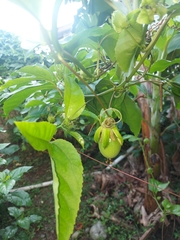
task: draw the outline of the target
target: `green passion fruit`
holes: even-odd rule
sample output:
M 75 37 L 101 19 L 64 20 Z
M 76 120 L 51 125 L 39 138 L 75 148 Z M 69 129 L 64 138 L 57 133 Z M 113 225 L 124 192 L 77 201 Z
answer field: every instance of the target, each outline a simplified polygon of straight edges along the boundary
M 113 141 L 110 137 L 109 142 L 109 143 L 106 148 L 104 148 L 101 140 L 100 140 L 98 144 L 99 148 L 100 151 L 103 156 L 109 159 L 113 158 L 117 156 L 121 149 L 121 146 L 117 138 L 114 140 Z

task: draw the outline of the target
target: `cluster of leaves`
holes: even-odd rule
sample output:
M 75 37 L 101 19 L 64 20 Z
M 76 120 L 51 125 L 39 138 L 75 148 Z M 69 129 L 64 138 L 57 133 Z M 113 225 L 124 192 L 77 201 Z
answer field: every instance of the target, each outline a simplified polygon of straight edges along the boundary
M 75 34 L 58 42 L 57 35 L 57 24 L 58 11 L 62 1 L 56 0 L 54 5 L 52 29 L 50 33 L 46 31 L 41 23 L 39 14 L 41 7 L 41 1 L 34 0 L 30 2 L 25 1 L 10 0 L 28 11 L 39 21 L 44 38 L 50 48 L 56 63 L 50 67 L 40 66 L 26 66 L 20 69 L 21 77 L 6 82 L 0 89 L 4 92 L 0 100 L 3 104 L 3 112 L 7 115 L 19 106 L 23 107 L 21 113 L 25 115 L 23 120 L 35 122 L 18 122 L 16 124 L 22 133 L 36 150 L 42 151 L 47 149 L 51 157 L 54 182 L 54 190 L 57 227 L 57 234 L 59 239 L 68 239 L 74 223 L 80 199 L 82 184 L 82 167 L 80 158 L 73 146 L 62 140 L 50 141 L 58 128 L 64 129 L 65 134 L 71 134 L 84 148 L 84 141 L 79 132 L 75 131 L 79 117 L 84 116 L 93 123 L 98 123 L 101 109 L 115 108 L 122 113 L 122 121 L 128 125 L 132 133 L 136 136 L 140 133 L 142 116 L 141 110 L 135 101 L 140 91 L 150 99 L 152 114 L 152 129 L 159 121 L 160 103 L 162 99 L 162 85 L 164 93 L 175 97 L 176 106 L 179 107 L 180 93 L 179 74 L 172 77 L 168 75 L 168 69 L 179 63 L 176 52 L 180 47 L 176 42 L 179 36 L 176 30 L 172 26 L 180 24 L 176 18 L 180 11 L 180 4 L 168 3 L 164 12 L 161 12 L 158 1 L 148 1 L 148 11 L 151 10 L 147 27 L 147 19 L 143 14 L 143 10 L 147 11 L 145 0 L 140 6 L 138 1 L 128 1 L 127 6 L 123 1 L 114 4 L 110 1 L 98 0 L 82 1 L 83 6 L 79 11 L 73 30 Z M 149 95 L 141 81 L 142 79 L 153 85 L 153 93 Z M 165 19 L 151 25 L 156 13 Z M 116 7 L 119 12 L 114 12 L 111 20 L 111 14 Z M 147 44 L 146 34 L 151 39 Z M 69 198 L 73 198 L 73 207 L 69 199 Z M 45 120 L 51 123 L 36 122 Z M 167 11 L 167 16 L 162 15 Z M 70 214 L 68 209 L 72 209 Z M 62 190 L 64 195 L 60 194 Z
M 6 169 L 0 172 L 0 214 L 1 222 L 0 235 L 1 239 L 5 240 L 10 239 L 30 239 L 31 235 L 29 231 L 30 229 L 30 225 L 37 222 L 41 220 L 41 216 L 35 215 L 26 216 L 24 208 L 31 205 L 31 200 L 29 195 L 26 191 L 20 190 L 12 191 L 17 181 L 21 178 L 23 174 L 27 172 L 32 167 L 22 166 L 24 167 L 19 167 L 11 171 Z M 1 158 L 0 159 L 0 165 L 6 164 L 6 160 Z M 8 145 L 9 144 L 0 144 L 0 151 Z M 6 225 L 8 222 L 8 226 Z
M 17 70 L 26 65 L 32 65 L 36 63 L 45 64 L 50 65 L 51 64 L 47 59 L 47 55 L 42 49 L 41 54 L 37 54 L 36 51 L 38 50 L 34 50 L 30 51 L 26 50 L 21 47 L 21 42 L 18 36 L 15 35 L 11 33 L 7 32 L 3 30 L 0 30 L 0 76 L 2 79 L 6 79 L 7 77 L 18 76 L 18 74 L 15 74 L 14 71 Z

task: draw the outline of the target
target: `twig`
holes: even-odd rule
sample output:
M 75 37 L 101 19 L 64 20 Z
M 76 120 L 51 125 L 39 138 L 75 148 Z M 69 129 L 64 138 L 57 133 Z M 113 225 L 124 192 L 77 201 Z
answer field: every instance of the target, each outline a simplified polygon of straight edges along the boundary
M 48 182 L 39 183 L 41 184 L 36 184 L 28 186 L 18 188 L 14 189 L 13 189 L 9 192 L 12 192 L 22 190 L 26 191 L 37 188 L 45 187 L 51 185 L 52 185 L 53 181 L 46 181 Z

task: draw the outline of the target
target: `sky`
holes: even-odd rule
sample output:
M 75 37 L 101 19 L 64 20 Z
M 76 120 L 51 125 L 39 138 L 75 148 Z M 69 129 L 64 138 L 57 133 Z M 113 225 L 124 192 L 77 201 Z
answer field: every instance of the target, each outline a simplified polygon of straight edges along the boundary
M 39 25 L 38 23 L 29 13 L 17 6 L 7 0 L 0 0 L 0 29 L 15 33 L 15 34 L 20 36 L 22 41 L 26 41 L 34 43 L 35 42 L 39 42 L 40 40 L 40 36 Z M 62 7 L 61 6 L 61 11 L 59 13 L 58 26 L 62 26 L 68 24 L 73 23 L 74 17 L 76 13 L 78 8 L 80 7 L 80 3 L 71 3 L 71 5 L 66 5 Z M 48 29 L 50 29 L 51 25 L 51 19 L 54 0 L 44 0 L 44 3 L 42 9 L 42 14 L 41 19 L 42 21 L 44 26 Z

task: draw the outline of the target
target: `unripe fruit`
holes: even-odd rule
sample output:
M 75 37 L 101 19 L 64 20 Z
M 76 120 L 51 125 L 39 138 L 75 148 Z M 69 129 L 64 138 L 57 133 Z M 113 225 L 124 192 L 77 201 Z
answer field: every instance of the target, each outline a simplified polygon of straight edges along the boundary
M 47 120 L 48 122 L 53 123 L 55 122 L 55 117 L 53 115 L 49 114 Z
M 109 159 L 113 158 L 117 156 L 121 149 L 121 146 L 117 138 L 115 140 L 109 139 L 109 143 L 107 147 L 105 148 L 104 149 L 101 139 L 98 144 L 99 145 L 99 149 L 102 155 L 107 158 Z

